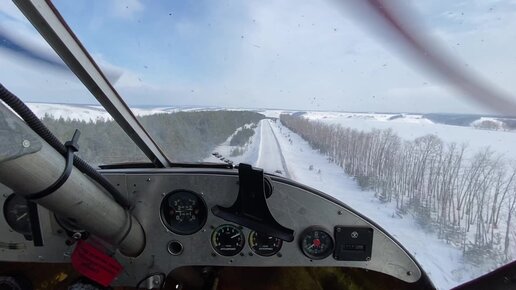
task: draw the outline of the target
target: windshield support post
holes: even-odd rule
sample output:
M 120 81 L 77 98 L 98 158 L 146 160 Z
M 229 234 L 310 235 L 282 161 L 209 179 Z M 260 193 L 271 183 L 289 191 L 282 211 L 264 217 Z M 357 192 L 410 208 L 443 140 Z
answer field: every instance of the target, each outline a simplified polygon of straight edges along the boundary
M 50 1 L 42 0 L 12 0 L 20 10 L 71 70 L 81 81 L 106 110 L 142 151 L 153 163 L 157 167 L 170 167 L 171 165 L 166 156 L 151 137 L 109 81 L 85 48 L 80 42 L 57 10 Z

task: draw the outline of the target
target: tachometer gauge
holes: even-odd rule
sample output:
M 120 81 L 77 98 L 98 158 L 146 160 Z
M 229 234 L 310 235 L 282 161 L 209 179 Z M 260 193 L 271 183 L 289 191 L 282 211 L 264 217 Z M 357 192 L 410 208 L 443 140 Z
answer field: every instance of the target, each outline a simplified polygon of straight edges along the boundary
M 31 239 L 32 234 L 29 216 L 29 211 L 27 203 L 27 200 L 23 197 L 15 194 L 11 194 L 6 200 L 4 204 L 3 210 L 5 219 L 8 224 L 14 231 L 24 235 L 27 239 Z
M 207 207 L 204 201 L 200 195 L 194 192 L 185 190 L 178 190 L 170 193 L 165 196 L 161 204 L 161 217 L 164 224 L 169 230 L 177 234 L 186 235 L 192 234 L 200 230 L 205 224 L 207 217 Z
M 306 229 L 301 235 L 300 245 L 302 251 L 308 258 L 316 260 L 323 259 L 329 256 L 333 252 L 334 246 L 333 238 L 329 232 L 320 227 L 314 226 Z
M 251 231 L 249 235 L 249 246 L 255 254 L 262 256 L 272 256 L 279 252 L 282 246 L 282 240 L 278 238 L 267 235 L 261 234 L 255 231 Z
M 211 238 L 211 242 L 213 247 L 218 254 L 225 256 L 233 256 L 239 253 L 243 248 L 245 243 L 245 239 L 244 235 L 241 230 L 237 227 L 233 225 L 229 224 L 225 224 L 216 228 L 213 232 Z

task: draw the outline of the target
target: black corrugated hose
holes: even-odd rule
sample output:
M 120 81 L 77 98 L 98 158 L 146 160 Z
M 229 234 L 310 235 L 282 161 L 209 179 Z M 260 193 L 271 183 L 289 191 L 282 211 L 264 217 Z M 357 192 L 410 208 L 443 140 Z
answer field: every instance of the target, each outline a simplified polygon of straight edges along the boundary
M 64 156 L 68 152 L 66 148 L 28 107 L 16 96 L 9 91 L 0 83 L 0 99 L 4 102 L 24 120 L 33 131 L 34 131 L 44 140 L 57 151 Z M 110 183 L 92 167 L 78 156 L 74 155 L 73 165 L 82 172 L 91 178 L 108 191 L 117 203 L 127 209 L 131 207 L 130 202 Z

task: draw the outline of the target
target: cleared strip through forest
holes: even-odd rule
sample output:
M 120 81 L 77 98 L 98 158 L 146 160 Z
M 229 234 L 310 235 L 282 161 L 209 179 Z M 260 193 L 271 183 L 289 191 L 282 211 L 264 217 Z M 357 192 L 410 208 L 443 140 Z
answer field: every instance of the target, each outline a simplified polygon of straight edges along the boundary
M 283 114 L 280 118 L 282 124 L 305 139 L 313 148 L 328 156 L 330 160 L 343 168 L 347 174 L 353 177 L 364 190 L 373 190 L 380 201 L 396 203 L 397 215 L 401 217 L 406 214 L 412 214 L 420 225 L 427 230 L 436 232 L 439 238 L 462 249 L 465 259 L 477 265 L 488 261 L 498 264 L 513 260 L 516 232 L 512 220 L 516 212 L 516 164 L 487 148 L 470 155 L 465 144 L 445 143 L 437 135 L 426 135 L 411 141 L 403 140 L 391 130 L 372 130 L 367 132 L 305 119 L 303 117 Z

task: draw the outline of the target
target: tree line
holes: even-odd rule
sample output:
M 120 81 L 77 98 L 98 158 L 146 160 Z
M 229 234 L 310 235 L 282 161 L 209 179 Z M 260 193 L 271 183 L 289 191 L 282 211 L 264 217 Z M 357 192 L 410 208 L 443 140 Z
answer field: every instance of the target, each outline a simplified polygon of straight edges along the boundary
M 181 112 L 166 114 L 157 114 L 138 117 L 140 122 L 163 151 L 174 162 L 192 162 L 201 161 L 210 154 L 213 148 L 223 142 L 240 127 L 250 123 L 256 123 L 265 117 L 259 113 L 247 111 L 220 111 Z M 47 114 L 42 121 L 63 143 L 72 137 L 76 128 L 82 132 L 79 142 L 80 149 L 78 155 L 86 161 L 93 165 L 135 161 L 141 161 L 148 162 L 148 159 L 114 120 L 99 120 L 92 122 L 59 118 L 58 120 Z
M 426 135 L 411 141 L 403 140 L 391 130 L 374 129 L 368 132 L 308 120 L 302 117 L 284 114 L 280 116 L 281 123 L 302 137 L 314 148 L 327 155 L 329 160 L 341 166 L 348 175 L 352 176 L 363 189 L 373 190 L 378 198 L 385 202 L 396 202 L 396 215 L 401 217 L 406 214 L 413 214 L 420 225 L 431 231 L 435 231 L 440 239 L 461 248 L 466 259 L 479 264 L 487 261 L 506 262 L 512 260 L 512 247 L 516 238 L 516 232 L 513 226 L 516 210 L 516 164 L 503 156 L 485 148 L 473 154 L 467 151 L 467 144 L 445 143 L 435 135 Z

